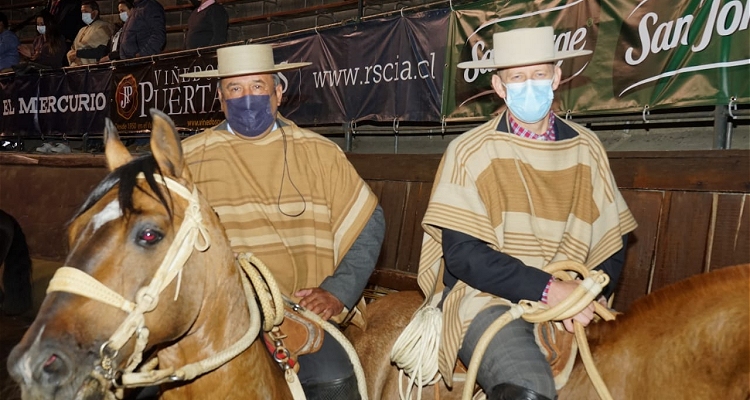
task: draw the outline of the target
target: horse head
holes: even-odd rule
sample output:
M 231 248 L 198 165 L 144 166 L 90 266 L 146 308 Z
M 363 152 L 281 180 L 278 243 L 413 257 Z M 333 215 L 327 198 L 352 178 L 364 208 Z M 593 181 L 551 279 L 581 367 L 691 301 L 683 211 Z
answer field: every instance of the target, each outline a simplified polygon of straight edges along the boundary
M 153 384 L 176 379 L 172 374 L 187 362 L 208 358 L 224 345 L 234 343 L 249 326 L 250 317 L 239 272 L 233 267 L 233 254 L 217 216 L 196 189 L 183 158 L 179 136 L 170 119 L 159 111 L 152 110 L 153 126 L 151 140 L 152 155 L 133 158 L 122 143 L 111 121 L 107 121 L 105 134 L 106 158 L 110 173 L 92 192 L 68 227 L 69 252 L 64 266 L 55 273 L 37 317 L 9 357 L 8 366 L 12 376 L 21 387 L 24 399 L 86 399 L 111 398 L 112 388 L 123 384 L 124 375 L 135 374 L 135 380 L 146 379 Z M 159 353 L 157 371 L 136 373 L 148 356 Z M 212 307 L 213 302 L 221 302 L 221 307 Z

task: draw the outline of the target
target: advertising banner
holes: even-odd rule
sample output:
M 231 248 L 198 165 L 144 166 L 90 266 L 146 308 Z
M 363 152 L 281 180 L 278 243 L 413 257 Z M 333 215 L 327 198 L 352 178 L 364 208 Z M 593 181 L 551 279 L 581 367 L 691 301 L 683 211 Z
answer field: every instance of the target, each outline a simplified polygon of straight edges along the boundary
M 38 114 L 40 132 L 44 135 L 65 135 L 78 136 L 88 133 L 101 133 L 104 128 L 105 118 L 110 115 L 111 83 L 112 70 L 108 69 L 90 70 L 79 69 L 63 73 L 46 74 L 42 75 L 39 81 L 39 93 L 34 106 Z
M 29 137 L 52 136 L 81 136 L 87 132 L 98 133 L 103 131 L 105 117 L 109 116 L 109 100 L 112 96 L 110 88 L 112 72 L 108 69 L 88 70 L 81 69 L 67 72 L 59 71 L 9 76 L 0 79 L 0 91 L 3 97 L 3 116 L 0 120 L 1 132 L 13 133 Z
M 563 72 L 561 86 L 557 89 L 554 109 L 562 114 L 639 111 L 646 106 L 653 108 L 727 104 L 732 100 L 742 103 L 750 102 L 750 37 L 748 30 L 750 19 L 750 2 L 735 0 L 680 0 L 671 2 L 610 0 L 538 1 L 506 0 L 473 3 L 457 9 L 450 21 L 447 77 L 442 110 L 450 119 L 471 118 L 485 118 L 500 109 L 503 103 L 490 88 L 491 70 L 457 70 L 456 65 L 461 62 L 492 57 L 492 33 L 523 27 L 552 26 L 555 30 L 555 45 L 558 50 L 593 50 L 592 55 L 566 60 L 560 63 Z
M 14 133 L 18 135 L 30 137 L 36 137 L 40 135 L 39 125 L 36 111 L 36 107 L 32 103 L 32 99 L 36 99 L 38 94 L 40 76 L 38 74 L 20 75 L 15 75 L 7 74 L 0 77 L 0 95 L 3 105 L 3 112 L 0 121 L 0 133 Z
M 159 109 L 171 117 L 178 128 L 197 130 L 213 126 L 224 119 L 216 92 L 218 79 L 193 79 L 180 77 L 182 73 L 216 68 L 216 57 L 215 52 L 199 55 L 182 53 L 176 56 L 164 57 L 151 61 L 115 69 L 112 81 L 114 94 L 112 118 L 118 130 L 131 132 L 151 130 L 151 117 L 149 112 L 151 108 Z
M 273 43 L 276 63 L 310 61 L 310 67 L 280 73 L 283 95 L 280 112 L 301 125 L 342 124 L 366 120 L 377 121 L 439 122 L 443 119 L 485 119 L 505 107 L 489 84 L 494 71 L 478 69 L 457 70 L 459 62 L 492 58 L 493 54 L 492 33 L 523 27 L 552 26 L 555 31 L 554 45 L 559 51 L 588 49 L 594 53 L 558 62 L 563 76 L 552 108 L 562 115 L 633 112 L 640 110 L 750 102 L 750 0 L 677 0 L 665 3 L 654 0 L 484 0 L 457 7 L 366 21 L 282 39 Z M 171 117 L 179 129 L 193 131 L 213 126 L 224 119 L 217 91 L 218 79 L 180 78 L 183 73 L 217 68 L 214 49 L 171 53 L 141 61 L 116 62 L 111 65 L 27 74 L 0 74 L 0 99 L 3 103 L 0 133 L 28 136 L 102 133 L 105 115 L 111 117 L 121 132 L 146 132 L 151 128 L 150 108 L 157 108 Z
M 304 124 L 339 123 L 364 120 L 389 121 L 396 119 L 408 121 L 440 121 L 444 64 L 449 13 L 448 9 L 367 21 L 359 24 L 332 29 L 276 44 L 274 53 L 280 60 L 308 61 L 313 63 L 296 73 L 284 73 L 288 79 L 287 101 L 282 108 L 282 112 L 297 123 Z

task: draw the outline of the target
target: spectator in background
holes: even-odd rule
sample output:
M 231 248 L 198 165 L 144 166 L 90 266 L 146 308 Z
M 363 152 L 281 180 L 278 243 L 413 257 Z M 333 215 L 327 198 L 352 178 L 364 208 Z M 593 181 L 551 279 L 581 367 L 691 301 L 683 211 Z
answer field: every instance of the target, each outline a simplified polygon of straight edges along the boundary
M 9 30 L 8 18 L 4 13 L 0 12 L 0 71 L 9 70 L 14 65 L 19 64 L 19 54 L 18 50 L 19 44 L 19 39 L 13 32 Z
M 105 62 L 120 59 L 119 50 L 119 44 L 124 25 L 128 20 L 133 8 L 133 3 L 129 0 L 120 0 L 118 3 L 118 7 L 119 17 L 123 24 L 121 25 L 119 30 L 113 35 L 108 45 L 108 54 L 101 58 L 98 62 Z
M 84 0 L 81 5 L 82 21 L 87 25 L 80 29 L 67 55 L 67 59 L 70 66 L 75 66 L 95 63 L 109 52 L 107 45 L 114 31 L 114 26 L 108 22 L 101 20 L 99 7 L 97 2 L 93 0 Z
M 199 5 L 189 16 L 185 41 L 185 49 L 191 49 L 221 44 L 226 43 L 227 39 L 228 19 L 226 8 L 214 0 L 190 0 L 194 4 Z
M 119 52 L 122 59 L 153 55 L 159 54 L 166 44 L 166 36 L 165 13 L 163 6 L 155 0 L 134 0 L 134 7 L 131 11 L 130 15 L 124 25 L 120 40 L 120 48 Z
M 50 0 L 48 8 L 59 28 L 61 34 L 65 37 L 66 45 L 66 49 L 70 48 L 81 27 L 84 27 L 81 14 L 81 0 Z
M 51 68 L 61 68 L 65 62 L 65 56 L 67 48 L 65 38 L 60 32 L 53 15 L 44 9 L 36 19 L 36 26 L 38 34 L 33 41 L 31 46 L 23 45 L 19 47 L 19 51 L 25 60 L 40 67 Z

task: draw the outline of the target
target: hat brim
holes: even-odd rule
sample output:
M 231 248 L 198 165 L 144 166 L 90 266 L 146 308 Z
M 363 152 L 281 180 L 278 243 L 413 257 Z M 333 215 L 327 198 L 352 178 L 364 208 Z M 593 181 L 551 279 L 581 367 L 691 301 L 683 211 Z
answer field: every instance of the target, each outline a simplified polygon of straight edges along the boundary
M 504 63 L 496 63 L 494 59 L 486 59 L 474 61 L 470 61 L 459 63 L 456 67 L 463 69 L 501 69 L 524 66 L 531 65 L 550 63 L 561 60 L 570 58 L 592 54 L 592 50 L 576 50 L 570 51 L 558 52 L 555 57 L 537 60 L 515 61 Z
M 253 69 L 237 70 L 221 74 L 218 69 L 200 71 L 181 74 L 180 77 L 187 78 L 222 78 L 227 77 L 247 75 L 266 74 L 301 68 L 313 64 L 310 62 L 299 62 L 295 63 L 276 64 L 271 69 Z

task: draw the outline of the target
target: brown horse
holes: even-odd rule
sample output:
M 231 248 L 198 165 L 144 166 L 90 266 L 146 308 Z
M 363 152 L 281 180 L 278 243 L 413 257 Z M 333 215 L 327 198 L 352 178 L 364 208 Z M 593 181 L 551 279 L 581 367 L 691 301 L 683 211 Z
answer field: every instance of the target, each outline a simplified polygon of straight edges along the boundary
M 193 250 L 180 272 L 164 289 L 153 311 L 145 312 L 145 326 L 149 331 L 144 354 L 157 354 L 160 369 L 176 368 L 208 358 L 233 344 L 248 331 L 251 321 L 239 271 L 235 266 L 233 254 L 217 216 L 202 197 L 199 202 L 199 216 L 186 218 L 188 202 L 161 184 L 163 176 L 176 181 L 189 193 L 194 189 L 191 177 L 183 159 L 178 135 L 169 117 L 154 111 L 151 144 L 153 155 L 134 159 L 120 141 L 110 121 L 106 138 L 106 157 L 111 172 L 94 190 L 70 224 L 68 235 L 70 251 L 64 264 L 84 272 L 124 298 L 133 301 L 140 299 L 139 290 L 149 285 L 184 220 L 202 220 L 202 234 L 212 242 L 206 251 Z M 104 398 L 112 381 L 101 378 L 103 356 L 111 357 L 115 370 L 122 370 L 135 347 L 135 339 L 130 338 L 116 354 L 102 354 L 113 333 L 127 316 L 127 312 L 80 295 L 55 291 L 48 293 L 34 322 L 9 357 L 8 366 L 11 374 L 21 387 L 24 399 L 91 399 Z M 186 382 L 162 384 L 162 398 L 241 399 L 292 399 L 281 371 L 260 341 L 256 339 L 248 349 L 219 368 Z M 115 382 L 119 376 L 116 372 L 111 378 Z
M 750 306 L 749 302 L 750 264 L 720 269 L 704 275 L 698 275 L 664 288 L 636 301 L 628 312 L 611 322 L 602 322 L 590 325 L 587 331 L 594 360 L 614 399 L 721 399 L 744 400 L 750 398 Z M 368 354 L 362 360 L 371 399 L 398 399 L 398 373 L 390 364 L 389 353 L 381 350 L 391 348 L 423 298 L 417 292 L 403 292 L 383 297 L 367 306 L 368 325 L 365 332 L 351 326 L 347 333 L 359 354 Z M 582 364 L 577 362 L 567 383 L 559 393 L 559 399 L 599 399 Z M 441 383 L 438 388 L 441 400 L 460 399 L 463 386 L 458 382 L 450 391 Z M 423 390 L 423 399 L 436 399 L 434 387 Z

